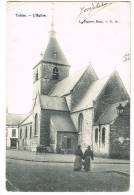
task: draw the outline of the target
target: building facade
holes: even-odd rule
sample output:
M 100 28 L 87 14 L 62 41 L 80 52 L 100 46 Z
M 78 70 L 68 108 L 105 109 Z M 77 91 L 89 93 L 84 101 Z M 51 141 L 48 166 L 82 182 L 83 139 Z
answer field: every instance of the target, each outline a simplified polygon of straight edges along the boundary
M 56 37 L 56 33 L 52 27 L 47 47 L 43 56 L 39 63 L 33 68 L 33 107 L 31 113 L 19 124 L 18 147 L 20 150 L 41 151 L 64 153 L 73 153 L 79 143 L 84 151 L 88 145 L 92 146 L 95 155 L 101 156 L 125 158 L 129 158 L 130 130 L 130 98 L 121 80 L 117 71 L 115 71 L 109 76 L 99 79 L 91 65 L 82 69 L 73 75 L 69 75 L 70 66 L 60 47 Z
M 6 148 L 9 149 L 17 149 L 18 147 L 18 143 L 19 127 L 19 123 L 27 116 L 23 115 L 10 113 L 7 113 L 6 116 Z

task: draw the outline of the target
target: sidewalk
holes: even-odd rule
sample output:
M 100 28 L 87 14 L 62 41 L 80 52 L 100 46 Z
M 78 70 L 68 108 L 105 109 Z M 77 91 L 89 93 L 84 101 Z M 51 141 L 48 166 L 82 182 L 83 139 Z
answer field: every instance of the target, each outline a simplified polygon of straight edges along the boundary
M 74 161 L 74 157 L 76 157 L 72 154 L 53 154 L 49 153 L 36 154 L 35 152 L 23 151 L 15 150 L 11 149 L 13 150 L 7 150 L 6 153 L 6 158 L 12 159 L 23 160 L 30 161 L 43 162 L 47 162 L 64 163 L 73 163 Z M 112 159 L 99 157 L 95 157 L 93 163 L 94 164 L 128 164 L 131 162 L 128 160 L 116 159 Z

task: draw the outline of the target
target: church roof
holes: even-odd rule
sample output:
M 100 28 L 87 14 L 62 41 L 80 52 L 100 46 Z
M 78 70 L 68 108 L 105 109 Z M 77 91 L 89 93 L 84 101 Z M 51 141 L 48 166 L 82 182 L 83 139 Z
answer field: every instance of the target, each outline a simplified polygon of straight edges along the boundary
M 69 113 L 67 112 L 63 112 L 61 113 L 51 113 L 51 118 L 50 123 L 56 131 L 67 132 L 76 132 L 76 129 L 73 123 Z
M 27 115 L 22 114 L 18 114 L 8 113 L 6 115 L 6 124 L 9 126 L 14 126 L 15 124 L 15 126 L 19 125 L 19 123 L 23 121 L 26 116 Z
M 116 109 L 119 105 L 121 103 L 123 107 L 126 106 L 127 102 L 128 103 L 127 99 L 126 101 L 121 101 L 113 104 L 109 104 L 107 107 L 96 122 L 95 121 L 95 125 L 102 124 L 108 124 L 114 121 L 117 117 L 118 116 L 117 109 Z
M 67 100 L 63 97 L 53 97 L 45 95 L 41 95 L 40 98 L 41 108 L 46 109 L 53 110 L 68 111 L 69 111 L 66 101 Z
M 69 65 L 69 64 L 65 56 L 64 57 L 64 53 L 63 53 L 61 48 L 55 36 L 50 36 L 50 38 L 48 44 L 46 48 L 45 53 L 43 57 L 42 61 L 50 62 L 51 63 L 55 63 L 63 65 Z
M 110 77 L 111 76 L 107 76 L 103 78 L 98 80 L 94 81 L 91 85 L 87 90 L 87 91 L 84 96 L 78 104 L 74 107 L 72 111 L 74 112 L 77 111 L 84 109 L 89 108 L 93 106 L 93 102 L 98 96 L 106 84 L 108 80 Z
M 70 93 L 70 92 L 74 87 L 80 79 L 81 77 L 87 69 L 88 68 L 90 67 L 85 67 L 81 69 L 74 74 L 73 74 L 69 76 L 63 80 L 59 82 L 55 85 L 55 88 L 51 91 L 49 95 L 54 96 L 62 96 Z

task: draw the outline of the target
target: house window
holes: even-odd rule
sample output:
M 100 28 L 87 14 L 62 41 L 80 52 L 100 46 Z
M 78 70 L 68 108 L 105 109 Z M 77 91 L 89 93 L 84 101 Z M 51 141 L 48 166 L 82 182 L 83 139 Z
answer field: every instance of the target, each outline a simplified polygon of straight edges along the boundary
M 32 136 L 32 126 L 30 124 L 30 139 Z
M 95 131 L 95 143 L 98 143 L 98 128 L 96 128 Z
M 105 128 L 102 128 L 102 144 L 105 145 Z
M 57 67 L 54 67 L 53 70 L 53 78 L 54 80 L 59 79 L 59 72 Z
M 71 148 L 71 138 L 67 138 L 67 148 Z
M 35 79 L 37 82 L 38 78 L 38 69 L 35 76 Z
M 35 124 L 34 135 L 37 135 L 38 127 L 38 115 L 36 113 L 35 118 Z
M 20 140 L 22 137 L 22 127 L 20 130 Z
M 25 134 L 25 138 L 27 138 L 27 133 L 28 135 L 27 131 L 27 127 L 26 125 Z
M 12 129 L 12 137 L 16 137 L 16 129 Z

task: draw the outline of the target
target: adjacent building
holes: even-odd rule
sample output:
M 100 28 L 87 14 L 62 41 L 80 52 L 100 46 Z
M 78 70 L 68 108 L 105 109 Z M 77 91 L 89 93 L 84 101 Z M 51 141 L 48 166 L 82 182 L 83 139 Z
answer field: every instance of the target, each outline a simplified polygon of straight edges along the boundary
M 18 148 L 18 144 L 19 124 L 26 116 L 24 115 L 19 114 L 7 113 L 6 116 L 6 148 L 9 149 L 14 148 L 14 149 Z

